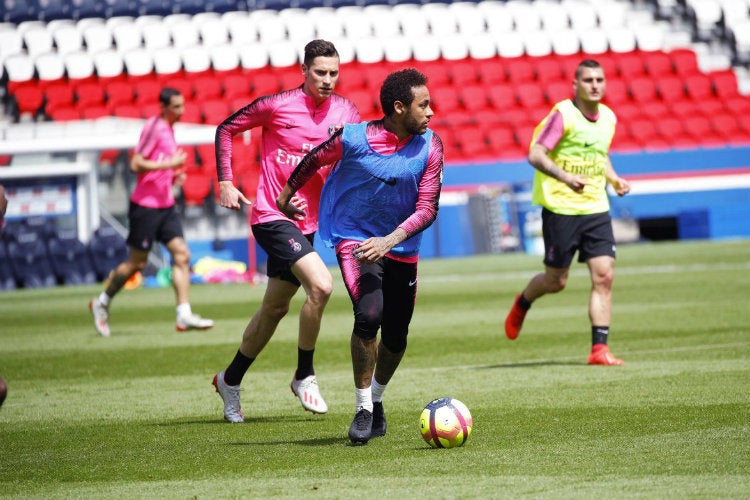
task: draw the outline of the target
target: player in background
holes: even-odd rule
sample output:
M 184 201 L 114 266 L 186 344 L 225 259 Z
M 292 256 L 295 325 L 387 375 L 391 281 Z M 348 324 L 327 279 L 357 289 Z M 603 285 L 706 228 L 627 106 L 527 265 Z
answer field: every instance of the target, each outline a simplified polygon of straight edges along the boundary
M 184 97 L 177 90 L 165 87 L 160 91 L 159 100 L 161 113 L 146 121 L 130 163 L 130 170 L 137 174 L 137 183 L 130 198 L 129 211 L 128 259 L 117 266 L 110 275 L 109 282 L 105 290 L 89 304 L 97 332 L 103 336 L 110 336 L 110 328 L 108 324 L 110 302 L 132 275 L 146 267 L 148 255 L 155 241 L 163 243 L 173 258 L 172 280 L 176 301 L 176 328 L 179 332 L 194 329 L 204 330 L 212 327 L 214 322 L 193 313 L 189 300 L 190 274 L 190 251 L 184 239 L 180 218 L 174 207 L 173 184 L 180 185 L 184 182 L 185 174 L 181 169 L 187 154 L 176 145 L 173 126 L 180 118 L 184 110 Z
M 608 152 L 615 131 L 616 117 L 612 110 L 601 102 L 606 88 L 605 72 L 595 60 L 586 59 L 578 65 L 573 83 L 574 98 L 558 102 L 534 131 L 528 161 L 536 169 L 531 200 L 542 207 L 543 236 L 545 245 L 544 272 L 534 276 L 522 293 L 517 296 L 505 322 L 506 336 L 512 340 L 517 338 L 526 315 L 533 302 L 544 295 L 562 291 L 566 285 L 573 256 L 578 251 L 578 262 L 587 262 L 592 285 L 589 303 L 589 313 L 592 335 L 592 348 L 587 363 L 599 365 L 623 365 L 623 361 L 613 356 L 607 345 L 611 318 L 612 300 L 611 292 L 614 275 L 615 245 L 606 188 L 608 182 L 620 197 L 630 192 L 630 184 L 615 173 Z
M 408 331 L 416 300 L 418 255 L 423 231 L 433 223 L 437 215 L 443 168 L 443 148 L 441 140 L 427 125 L 433 115 L 426 77 L 413 68 L 390 73 L 380 88 L 380 101 L 385 117 L 377 121 L 349 124 L 303 159 L 277 198 L 277 204 L 291 219 L 304 221 L 311 213 L 294 195 L 313 182 L 322 167 L 337 162 L 322 191 L 320 213 L 320 235 L 324 242 L 335 249 L 341 273 L 353 304 L 354 325 L 351 337 L 351 350 L 355 387 L 355 416 L 347 435 L 354 444 L 364 444 L 372 437 L 384 436 L 386 430 L 386 420 L 382 403 L 383 394 L 406 350 Z M 381 341 L 377 344 L 377 332 L 381 329 Z
M 217 165 L 221 206 L 235 210 L 251 202 L 234 186 L 231 166 L 232 136 L 256 127 L 262 127 L 261 168 L 256 200 L 251 212 L 251 229 L 256 240 L 268 255 L 267 271 L 268 279 L 267 288 L 261 305 L 245 329 L 239 349 L 228 366 L 214 377 L 213 383 L 224 401 L 224 418 L 235 423 L 244 421 L 239 395 L 240 384 L 246 372 L 273 335 L 280 321 L 288 313 L 290 302 L 301 285 L 307 298 L 300 312 L 298 342 L 298 365 L 290 387 L 305 409 L 314 413 L 327 413 L 327 405 L 320 393 L 314 369 L 313 358 L 323 312 L 332 292 L 332 277 L 326 266 L 313 247 L 313 238 L 318 226 L 318 207 L 320 191 L 329 169 L 320 170 L 295 199 L 309 212 L 307 220 L 291 222 L 276 206 L 275 201 L 286 180 L 304 155 L 325 140 L 346 123 L 360 121 L 359 113 L 353 103 L 334 92 L 339 76 L 339 56 L 334 44 L 323 40 L 313 40 L 306 45 L 301 70 L 304 81 L 299 87 L 259 98 L 226 119 L 218 126 L 216 134 Z

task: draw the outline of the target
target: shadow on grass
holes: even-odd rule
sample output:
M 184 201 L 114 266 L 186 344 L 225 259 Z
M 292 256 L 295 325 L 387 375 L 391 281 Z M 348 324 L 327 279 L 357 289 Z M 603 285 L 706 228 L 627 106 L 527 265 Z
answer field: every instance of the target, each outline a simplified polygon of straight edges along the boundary
M 309 422 L 317 420 L 314 415 L 270 415 L 245 418 L 244 425 L 250 424 L 260 424 L 286 422 L 290 423 L 301 422 Z M 209 424 L 214 425 L 218 424 L 223 425 L 242 425 L 244 424 L 231 424 L 222 418 L 215 418 L 213 417 L 209 419 L 199 420 L 172 421 L 150 424 L 157 427 L 167 427 L 191 425 L 205 425 Z
M 351 446 L 351 444 L 346 437 L 328 437 L 324 438 L 294 440 L 255 442 L 240 442 L 228 443 L 229 446 L 286 446 L 291 444 L 295 444 L 305 446 L 320 446 L 343 445 Z
M 476 367 L 481 370 L 485 369 L 496 369 L 521 368 L 547 366 L 588 366 L 587 362 L 571 361 L 531 361 L 527 362 L 505 363 Z

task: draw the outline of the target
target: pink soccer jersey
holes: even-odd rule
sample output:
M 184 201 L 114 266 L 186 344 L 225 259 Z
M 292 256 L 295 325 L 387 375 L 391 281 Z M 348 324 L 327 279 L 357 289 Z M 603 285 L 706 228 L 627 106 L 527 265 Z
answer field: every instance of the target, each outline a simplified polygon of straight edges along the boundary
M 257 99 L 228 118 L 217 127 L 216 137 L 217 151 L 217 173 L 220 181 L 233 179 L 231 164 L 233 136 L 254 127 L 262 127 L 261 168 L 256 198 L 252 211 L 251 224 L 263 223 L 278 220 L 289 220 L 276 206 L 275 201 L 291 174 L 305 154 L 330 137 L 333 132 L 345 123 L 357 123 L 361 119 L 354 104 L 336 93 L 319 105 L 299 87 Z M 304 235 L 317 231 L 319 198 L 323 183 L 330 169 L 324 168 L 296 194 L 307 201 L 307 217 L 301 221 L 295 221 Z
M 174 169 L 162 169 L 138 173 L 136 186 L 131 196 L 131 201 L 142 206 L 152 208 L 166 208 L 174 205 L 174 199 L 172 188 L 174 173 Z M 176 153 L 177 147 L 172 127 L 162 117 L 156 116 L 147 120 L 142 131 L 139 141 L 135 149 L 135 153 L 139 153 L 146 159 L 159 162 L 164 161 Z

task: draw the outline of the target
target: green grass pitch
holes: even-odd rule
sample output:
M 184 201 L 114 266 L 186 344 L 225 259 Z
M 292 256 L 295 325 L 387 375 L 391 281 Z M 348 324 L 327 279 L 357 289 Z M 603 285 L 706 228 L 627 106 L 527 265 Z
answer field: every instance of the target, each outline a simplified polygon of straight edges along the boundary
M 112 338 L 99 338 L 94 331 L 86 303 L 101 290 L 100 285 L 0 293 L 0 373 L 9 385 L 9 396 L 0 411 L 0 498 L 617 498 L 750 498 L 750 241 L 731 241 L 621 245 L 618 251 L 610 348 L 627 363 L 623 368 L 585 365 L 591 338 L 586 309 L 590 285 L 585 265 L 574 264 L 566 291 L 536 302 L 517 341 L 506 340 L 501 325 L 514 297 L 542 266 L 538 256 L 502 255 L 421 262 L 419 292 L 406 356 L 385 394 L 388 435 L 359 447 L 350 446 L 346 437 L 355 407 L 349 347 L 352 309 L 337 268 L 332 268 L 336 289 L 326 311 L 316 353 L 316 370 L 330 413 L 319 416 L 304 412 L 288 386 L 296 364 L 296 331 L 301 293 L 270 343 L 243 380 L 242 400 L 246 424 L 224 424 L 220 399 L 211 386 L 212 375 L 226 366 L 236 351 L 243 328 L 262 298 L 265 285 L 201 285 L 191 288 L 194 311 L 216 320 L 216 328 L 207 332 L 176 333 L 172 289 L 140 289 L 121 293 L 111 307 Z M 441 395 L 459 398 L 472 411 L 475 427 L 465 447 L 431 450 L 419 435 L 419 416 L 425 403 Z

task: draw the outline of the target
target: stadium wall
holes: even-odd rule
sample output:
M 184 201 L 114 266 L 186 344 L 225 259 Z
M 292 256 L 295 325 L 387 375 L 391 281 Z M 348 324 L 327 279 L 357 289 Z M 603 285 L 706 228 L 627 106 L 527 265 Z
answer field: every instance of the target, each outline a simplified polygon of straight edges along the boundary
M 671 227 L 662 231 L 662 236 L 684 239 L 750 238 L 750 147 L 729 147 L 725 148 L 643 153 L 613 153 L 612 160 L 617 172 L 632 183 L 632 193 L 622 198 L 611 196 L 612 212 L 614 219 L 626 219 L 645 223 L 656 220 Z M 514 162 L 495 162 L 445 165 L 443 195 L 438 221 L 423 234 L 422 258 L 465 256 L 483 252 L 476 242 L 476 225 L 472 220 L 470 197 L 462 194 L 479 192 L 485 185 L 497 190 L 503 186 L 516 193 L 526 192 L 535 172 L 525 159 Z M 248 252 L 247 241 L 224 241 L 223 251 L 225 255 L 237 260 L 247 261 Z M 213 251 L 212 242 L 190 242 L 195 259 Z M 336 261 L 334 253 L 317 241 L 316 247 L 327 264 L 334 265 Z M 257 247 L 257 261 L 261 267 L 267 256 Z

